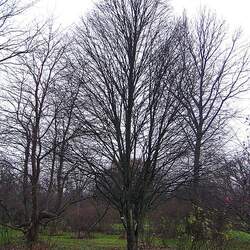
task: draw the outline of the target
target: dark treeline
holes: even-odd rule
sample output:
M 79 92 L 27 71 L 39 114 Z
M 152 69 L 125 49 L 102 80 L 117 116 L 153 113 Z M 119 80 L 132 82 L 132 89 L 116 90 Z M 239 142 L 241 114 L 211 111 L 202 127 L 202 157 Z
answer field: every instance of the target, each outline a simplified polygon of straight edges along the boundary
M 217 18 L 215 14 L 204 9 L 194 18 L 173 16 L 169 2 L 158 0 L 100 0 L 96 7 L 71 30 L 64 34 L 50 20 L 42 25 L 33 26 L 26 32 L 15 25 L 14 19 L 21 16 L 28 6 L 22 6 L 15 0 L 0 1 L 0 65 L 1 69 L 0 136 L 0 224 L 23 232 L 29 243 L 37 241 L 40 228 L 63 218 L 68 211 L 75 211 L 77 204 L 90 200 L 99 206 L 98 219 L 90 228 L 98 224 L 110 208 L 116 211 L 126 232 L 127 250 L 137 250 L 140 236 L 146 216 L 168 200 L 174 198 L 191 205 L 194 216 L 199 219 L 201 208 L 210 207 L 222 211 L 226 210 L 249 229 L 250 213 L 250 182 L 249 147 L 244 147 L 233 154 L 227 155 L 225 147 L 227 121 L 235 114 L 228 106 L 230 101 L 248 88 L 249 59 L 248 48 L 242 43 L 240 31 L 231 36 L 227 30 L 225 22 Z

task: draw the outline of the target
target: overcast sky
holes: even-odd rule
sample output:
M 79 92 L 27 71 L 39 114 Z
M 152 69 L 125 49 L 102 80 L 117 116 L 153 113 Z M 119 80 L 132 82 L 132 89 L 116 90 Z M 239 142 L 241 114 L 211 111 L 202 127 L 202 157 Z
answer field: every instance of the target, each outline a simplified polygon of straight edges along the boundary
M 232 31 L 238 28 L 242 28 L 245 39 L 250 42 L 250 1 L 248 0 L 174 0 L 170 0 L 173 10 L 177 14 L 181 14 L 185 8 L 188 15 L 191 16 L 195 15 L 200 8 L 205 6 L 217 13 L 220 18 L 226 20 Z M 42 20 L 53 15 L 58 23 L 62 24 L 65 28 L 78 21 L 79 17 L 87 13 L 87 11 L 93 7 L 94 2 L 99 0 L 40 0 L 30 11 L 29 17 L 32 18 L 34 16 Z M 247 134 L 250 134 L 249 126 L 244 126 L 244 117 L 239 119 L 235 119 L 233 127 L 236 133 L 244 140 Z M 250 103 L 249 93 L 247 93 L 242 100 L 237 102 L 236 107 L 242 110 L 244 115 L 242 116 L 250 115 L 249 109 Z
M 193 15 L 200 7 L 205 6 L 214 10 L 218 13 L 218 15 L 224 19 L 229 23 L 231 27 L 235 28 L 242 27 L 245 33 L 250 39 L 250 32 L 249 28 L 250 20 L 250 1 L 248 0 L 186 0 L 170 0 L 175 12 L 181 14 L 184 9 L 190 14 Z M 66 26 L 78 21 L 78 17 L 85 14 L 93 5 L 93 2 L 99 0 L 41 0 L 37 5 L 36 3 L 35 11 L 37 17 L 45 17 L 53 14 L 57 19 L 61 23 Z

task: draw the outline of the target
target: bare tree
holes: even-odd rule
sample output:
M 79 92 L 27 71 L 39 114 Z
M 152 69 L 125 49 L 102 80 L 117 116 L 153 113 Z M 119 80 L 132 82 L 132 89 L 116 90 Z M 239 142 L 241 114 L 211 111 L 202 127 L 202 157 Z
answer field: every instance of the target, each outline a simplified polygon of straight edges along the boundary
M 185 111 L 183 118 L 185 119 L 186 126 L 183 127 L 191 152 L 191 162 L 193 175 L 192 196 L 192 200 L 196 205 L 199 200 L 199 184 L 201 176 L 208 166 L 212 170 L 212 164 L 213 155 L 219 148 L 218 146 L 222 140 L 223 130 L 228 119 L 231 115 L 228 106 L 230 100 L 242 92 L 246 90 L 246 83 L 248 80 L 249 61 L 248 48 L 240 43 L 240 33 L 238 32 L 231 38 L 227 34 L 224 22 L 217 19 L 215 15 L 208 11 L 202 10 L 195 22 L 191 21 L 184 17 L 183 22 L 183 39 L 180 39 L 182 50 L 183 71 L 182 76 L 184 84 L 180 87 L 178 92 L 180 101 Z
M 78 105 L 79 109 L 79 117 L 88 134 L 75 143 L 75 156 L 83 163 L 88 164 L 90 173 L 94 176 L 97 188 L 112 205 L 118 210 L 127 233 L 127 246 L 129 250 L 138 249 L 138 237 L 143 224 L 145 214 L 163 191 L 162 183 L 168 183 L 164 190 L 173 190 L 179 182 L 184 181 L 184 176 L 176 176 L 177 171 L 173 171 L 176 161 L 185 151 L 185 143 L 177 119 L 180 108 L 179 101 L 171 93 L 175 91 L 178 85 L 181 65 L 179 61 L 181 55 L 178 51 L 177 38 L 178 28 L 170 22 L 168 6 L 163 5 L 159 0 L 112 0 L 102 2 L 96 6 L 95 10 L 76 28 L 76 57 L 79 79 L 82 83 L 81 100 Z
M 233 220 L 240 223 L 243 229 L 249 231 L 250 227 L 249 220 L 250 222 L 250 168 L 249 166 L 250 160 L 249 143 L 243 146 L 243 148 L 232 157 L 227 157 L 230 158 L 226 160 L 224 165 L 224 169 L 219 180 L 220 188 L 224 195 L 224 200 L 223 201 L 229 212 L 233 218 Z
M 0 66 L 5 67 L 11 60 L 17 56 L 28 52 L 31 48 L 26 45 L 30 44 L 35 35 L 36 34 L 32 34 L 19 25 L 17 25 L 16 18 L 21 16 L 27 9 L 33 5 L 33 1 L 29 4 L 22 4 L 22 1 L 12 0 L 0 0 L 0 36 L 1 40 L 0 45 Z
M 73 122 L 73 113 L 78 93 L 78 89 L 75 85 L 71 88 L 70 67 L 66 72 L 67 60 L 65 53 L 67 47 L 59 33 L 53 30 L 53 25 L 50 23 L 42 29 L 33 41 L 34 48 L 30 53 L 21 55 L 16 63 L 17 65 L 10 74 L 10 81 L 4 92 L 5 93 L 2 105 L 2 124 L 5 129 L 3 134 L 2 147 L 8 150 L 7 156 L 10 164 L 10 168 L 14 169 L 22 179 L 22 192 L 24 211 L 24 222 L 13 226 L 22 230 L 26 235 L 28 241 L 33 242 L 37 240 L 38 236 L 39 226 L 50 219 L 54 219 L 59 215 L 72 203 L 76 202 L 79 197 L 68 197 L 67 202 L 63 200 L 63 191 L 71 173 L 76 169 L 75 164 L 67 160 L 67 156 L 69 142 L 75 135 L 77 128 L 77 123 Z M 52 191 L 55 202 L 51 206 L 50 201 Z M 48 186 L 44 185 L 47 179 Z M 45 197 L 41 196 L 45 193 Z

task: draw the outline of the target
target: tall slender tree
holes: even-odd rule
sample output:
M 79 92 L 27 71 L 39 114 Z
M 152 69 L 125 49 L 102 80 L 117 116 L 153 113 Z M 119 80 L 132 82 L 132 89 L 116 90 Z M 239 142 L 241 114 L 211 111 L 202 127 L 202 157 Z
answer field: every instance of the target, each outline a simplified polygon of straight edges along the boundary
M 221 136 L 230 115 L 228 104 L 232 99 L 247 89 L 247 82 L 249 78 L 249 60 L 248 47 L 241 44 L 240 34 L 238 31 L 234 36 L 230 37 L 227 33 L 224 21 L 220 21 L 213 13 L 204 9 L 199 14 L 196 20 L 192 21 L 184 17 L 183 22 L 183 35 L 184 39 L 181 40 L 183 68 L 182 75 L 184 84 L 179 88 L 178 95 L 183 108 L 185 109 L 184 116 L 186 125 L 183 129 L 191 150 L 193 180 L 192 191 L 192 201 L 197 206 L 199 202 L 199 186 L 202 174 L 207 171 L 206 166 L 212 168 L 212 164 L 206 164 L 213 159 L 211 152 L 215 152 L 216 148 L 216 144 L 220 144 Z
M 20 55 L 15 62 L 15 67 L 9 69 L 9 82 L 3 92 L 1 115 L 1 120 L 5 134 L 5 139 L 2 143 L 1 147 L 7 149 L 5 154 L 10 163 L 10 167 L 18 171 L 22 180 L 24 216 L 24 220 L 18 225 L 14 225 L 25 233 L 28 241 L 33 242 L 37 240 L 38 236 L 39 226 L 42 220 L 50 216 L 41 206 L 39 195 L 41 179 L 44 171 L 44 161 L 48 155 L 52 152 L 55 145 L 49 147 L 47 139 L 57 115 L 60 110 L 62 102 L 55 102 L 56 96 L 56 85 L 62 78 L 62 71 L 64 66 L 61 62 L 66 48 L 53 30 L 51 25 L 49 25 L 41 31 L 39 28 L 38 34 L 32 42 L 33 50 L 29 53 Z
M 163 191 L 161 183 L 165 182 L 169 187 L 168 191 L 175 188 L 175 184 L 184 179 L 174 174 L 173 167 L 178 157 L 185 151 L 185 147 L 180 127 L 177 121 L 178 113 L 181 107 L 179 101 L 171 93 L 175 91 L 178 86 L 181 65 L 177 42 L 179 29 L 171 22 L 170 13 L 167 5 L 158 0 L 110 0 L 99 3 L 90 15 L 77 27 L 75 40 L 76 44 L 77 64 L 79 79 L 82 83 L 82 101 L 79 105 L 79 117 L 88 132 L 85 142 L 81 139 L 75 148 L 75 152 L 81 161 L 88 164 L 89 168 L 95 179 L 97 188 L 119 212 L 127 234 L 127 248 L 131 250 L 138 249 L 138 239 L 145 214 Z

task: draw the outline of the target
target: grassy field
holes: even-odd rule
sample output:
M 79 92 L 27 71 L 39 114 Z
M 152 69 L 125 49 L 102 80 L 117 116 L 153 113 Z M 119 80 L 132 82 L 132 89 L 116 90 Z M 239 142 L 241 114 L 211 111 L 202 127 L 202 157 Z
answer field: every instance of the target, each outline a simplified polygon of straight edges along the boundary
M 77 239 L 70 233 L 65 233 L 58 236 L 53 236 L 41 235 L 39 240 L 45 243 L 45 245 L 50 246 L 54 250 L 86 250 L 117 249 L 125 249 L 126 243 L 125 239 L 120 239 L 119 235 L 109 235 L 98 233 L 94 233 L 93 238 L 87 239 Z M 0 228 L 0 250 L 9 249 L 10 245 L 14 247 L 21 246 L 25 246 L 24 238 L 21 232 L 16 231 L 7 229 Z
M 58 236 L 53 236 L 41 235 L 40 240 L 46 244 L 50 249 L 55 250 L 102 250 L 100 249 L 109 250 L 121 250 L 126 248 L 126 242 L 123 238 L 122 240 L 119 235 L 110 235 L 98 233 L 94 233 L 93 238 L 85 239 L 76 239 L 73 234 L 69 233 L 65 233 Z M 24 246 L 24 242 L 23 235 L 19 232 L 12 230 L 0 228 L 0 250 L 8 249 L 20 249 L 18 248 L 14 248 L 14 246 Z M 228 234 L 231 240 L 229 242 L 227 250 L 250 250 L 250 234 L 244 232 L 238 231 L 230 231 Z M 178 243 L 178 239 L 169 239 L 164 241 L 164 245 L 170 247 L 167 249 L 177 249 Z M 153 241 L 154 246 L 163 247 L 163 243 L 161 239 L 157 238 L 156 237 Z M 44 248 L 39 248 L 41 250 Z
M 42 239 L 47 242 L 48 242 L 52 245 L 61 247 L 57 249 L 74 249 L 79 250 L 86 249 L 124 249 L 126 245 L 126 241 L 124 239 L 120 239 L 118 235 L 109 235 L 98 233 L 94 234 L 94 237 L 90 239 L 75 239 L 70 233 L 58 236 L 42 236 Z
M 232 240 L 231 239 L 231 244 L 230 249 L 235 250 L 250 250 L 250 234 L 240 231 L 230 231 L 229 234 Z
M 21 232 L 6 228 L 0 226 L 0 247 L 4 245 L 13 244 L 18 244 L 20 241 L 20 237 L 21 239 L 22 234 Z

